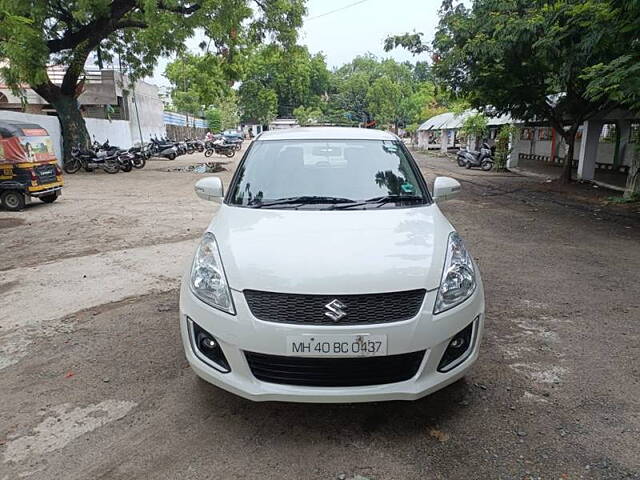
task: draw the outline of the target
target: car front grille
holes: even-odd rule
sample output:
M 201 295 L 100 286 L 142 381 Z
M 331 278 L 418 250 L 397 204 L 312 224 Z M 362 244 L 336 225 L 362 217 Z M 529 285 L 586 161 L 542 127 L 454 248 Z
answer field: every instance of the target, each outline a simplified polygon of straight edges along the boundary
M 342 358 L 323 358 L 280 356 L 249 352 L 245 352 L 245 356 L 254 377 L 261 381 L 278 384 L 315 387 L 350 387 L 389 384 L 408 380 L 415 376 L 424 357 L 425 350 L 405 354 L 374 357 Z
M 411 319 L 418 314 L 426 292 L 423 288 L 407 291 L 373 294 L 339 295 L 314 295 L 279 293 L 253 290 L 244 290 L 244 295 L 252 314 L 260 320 L 271 322 L 297 324 L 328 325 L 370 324 L 394 322 Z M 332 312 L 326 306 L 337 299 L 345 308 L 339 308 L 345 315 L 336 320 L 325 314 Z

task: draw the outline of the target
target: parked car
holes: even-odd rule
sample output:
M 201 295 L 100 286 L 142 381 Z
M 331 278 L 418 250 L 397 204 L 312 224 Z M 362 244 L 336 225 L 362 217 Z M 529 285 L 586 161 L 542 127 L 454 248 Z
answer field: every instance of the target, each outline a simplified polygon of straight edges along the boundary
M 225 197 L 221 180 L 210 176 L 195 183 L 197 196 L 220 203 L 220 209 L 204 234 L 180 289 L 180 325 L 186 357 L 195 373 L 206 381 L 253 401 L 358 402 L 389 400 L 415 400 L 460 379 L 477 359 L 484 320 L 484 294 L 479 269 L 459 236 L 437 205 L 457 194 L 461 185 L 454 179 L 438 176 L 431 192 L 408 150 L 397 136 L 376 130 L 327 127 L 270 131 L 259 135 L 238 167 Z
M 63 185 L 62 172 L 58 165 L 53 149 L 52 142 L 47 130 L 36 124 L 0 121 L 0 206 L 11 211 L 17 211 L 23 209 L 34 197 L 46 203 L 53 203 L 61 193 Z

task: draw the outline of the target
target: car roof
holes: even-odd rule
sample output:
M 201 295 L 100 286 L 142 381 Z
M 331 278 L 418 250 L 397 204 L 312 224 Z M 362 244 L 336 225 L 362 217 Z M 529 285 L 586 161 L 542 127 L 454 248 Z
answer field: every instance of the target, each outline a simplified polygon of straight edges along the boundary
M 393 141 L 398 140 L 398 137 L 392 133 L 379 130 L 361 128 L 341 127 L 301 127 L 295 128 L 265 131 L 256 140 L 261 141 L 290 140 L 380 140 Z

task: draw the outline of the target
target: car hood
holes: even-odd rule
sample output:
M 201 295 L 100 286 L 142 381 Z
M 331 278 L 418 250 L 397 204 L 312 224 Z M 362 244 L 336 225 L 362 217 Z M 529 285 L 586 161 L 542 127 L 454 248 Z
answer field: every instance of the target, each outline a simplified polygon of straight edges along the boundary
M 277 292 L 311 294 L 349 294 L 400 291 L 422 288 L 430 290 L 439 287 L 448 236 L 453 229 L 436 204 L 421 207 L 371 210 L 353 210 L 331 211 L 255 209 L 222 205 L 208 229 L 216 237 L 230 288 L 237 290 L 251 289 Z

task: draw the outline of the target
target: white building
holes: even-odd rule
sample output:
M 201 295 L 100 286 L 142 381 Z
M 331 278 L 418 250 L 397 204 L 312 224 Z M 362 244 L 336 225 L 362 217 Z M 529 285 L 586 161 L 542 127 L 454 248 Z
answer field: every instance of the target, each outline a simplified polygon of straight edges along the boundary
M 640 119 L 629 112 L 617 110 L 592 118 L 580 127 L 576 137 L 573 163 L 576 170 L 576 178 L 583 180 L 594 180 L 598 172 L 608 174 L 605 183 L 619 187 L 624 185 L 635 150 L 640 142 Z M 528 123 L 512 119 L 507 115 L 487 119 L 489 130 L 487 137 L 491 143 L 500 127 L 506 124 L 514 124 L 519 127 L 519 136 L 512 141 L 512 150 L 508 164 L 508 168 L 542 165 L 562 165 L 568 148 L 563 138 L 553 128 L 542 122 Z M 458 131 L 467 117 L 475 112 L 470 110 L 458 115 L 448 112 L 432 117 L 421 125 L 418 130 L 418 147 L 422 149 L 437 149 L 444 152 L 461 147 Z

